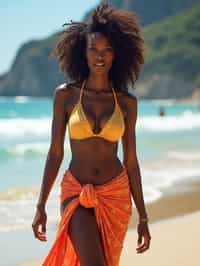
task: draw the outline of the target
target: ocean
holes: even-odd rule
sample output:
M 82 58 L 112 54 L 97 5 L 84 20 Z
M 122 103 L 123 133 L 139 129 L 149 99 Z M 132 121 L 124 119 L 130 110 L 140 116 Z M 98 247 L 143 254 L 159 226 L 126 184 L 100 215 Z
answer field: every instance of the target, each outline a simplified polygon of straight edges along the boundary
M 0 97 L 0 170 L 0 233 L 3 233 L 30 228 L 32 221 L 39 193 L 46 158 L 50 142 L 52 111 L 53 110 L 52 99 L 48 98 L 39 98 L 19 97 L 9 98 Z M 176 181 L 190 179 L 194 180 L 199 179 L 200 173 L 200 108 L 195 104 L 190 104 L 176 103 L 172 100 L 168 100 L 144 101 L 140 100 L 138 104 L 138 116 L 136 129 L 137 151 L 141 172 L 145 202 L 151 202 L 156 200 L 163 196 L 161 190 L 165 187 L 170 189 Z M 55 229 L 59 215 L 59 185 L 62 176 L 70 161 L 71 154 L 67 131 L 65 141 L 65 155 L 55 184 L 50 194 L 47 205 L 49 229 Z M 122 162 L 123 155 L 121 141 L 118 148 L 118 156 Z M 165 110 L 165 117 L 159 116 L 159 108 L 162 106 Z

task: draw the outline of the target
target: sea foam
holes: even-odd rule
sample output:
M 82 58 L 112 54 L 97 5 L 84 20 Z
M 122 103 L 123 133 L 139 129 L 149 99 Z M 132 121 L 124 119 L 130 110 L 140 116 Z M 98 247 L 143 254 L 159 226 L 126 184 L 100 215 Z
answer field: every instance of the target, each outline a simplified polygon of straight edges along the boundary
M 198 128 L 200 128 L 200 113 L 194 113 L 190 111 L 186 111 L 179 115 L 173 115 L 161 117 L 159 116 L 144 116 L 139 119 L 138 118 L 137 127 L 138 130 L 151 131 L 167 131 L 165 132 L 171 131 L 192 130 Z

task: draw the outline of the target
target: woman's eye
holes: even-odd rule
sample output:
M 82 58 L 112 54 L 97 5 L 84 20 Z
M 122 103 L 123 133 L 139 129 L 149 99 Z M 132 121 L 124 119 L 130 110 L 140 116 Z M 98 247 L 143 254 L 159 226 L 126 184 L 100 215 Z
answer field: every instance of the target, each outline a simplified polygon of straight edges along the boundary
M 113 51 L 112 48 L 107 48 L 106 51 L 111 52 Z
M 105 48 L 101 53 L 105 54 L 106 53 L 112 53 L 113 51 L 113 49 L 111 48 Z M 94 47 L 89 47 L 88 49 L 90 50 L 88 51 L 95 52 L 97 53 L 98 52 L 96 48 Z

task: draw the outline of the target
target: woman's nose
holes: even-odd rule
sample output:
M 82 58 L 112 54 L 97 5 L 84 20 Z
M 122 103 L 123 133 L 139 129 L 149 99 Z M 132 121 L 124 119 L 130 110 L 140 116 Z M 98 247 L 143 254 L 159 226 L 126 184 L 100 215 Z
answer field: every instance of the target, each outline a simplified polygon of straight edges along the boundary
M 97 59 L 102 59 L 104 56 L 104 51 L 98 51 L 96 55 Z
M 99 53 L 97 55 L 97 59 L 102 59 L 103 58 L 103 54 Z
M 95 59 L 96 62 L 104 62 L 105 60 L 105 58 L 104 57 L 100 55 L 101 56 L 97 56 Z

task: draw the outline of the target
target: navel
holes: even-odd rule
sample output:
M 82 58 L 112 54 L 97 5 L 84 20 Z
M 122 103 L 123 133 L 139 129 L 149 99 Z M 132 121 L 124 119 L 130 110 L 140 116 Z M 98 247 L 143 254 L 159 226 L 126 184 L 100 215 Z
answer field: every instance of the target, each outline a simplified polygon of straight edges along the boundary
M 99 175 L 100 171 L 100 169 L 98 168 L 94 168 L 94 173 L 95 175 Z

